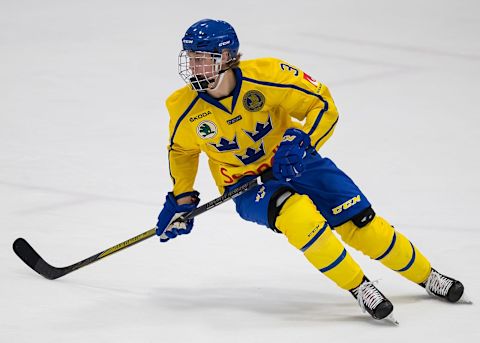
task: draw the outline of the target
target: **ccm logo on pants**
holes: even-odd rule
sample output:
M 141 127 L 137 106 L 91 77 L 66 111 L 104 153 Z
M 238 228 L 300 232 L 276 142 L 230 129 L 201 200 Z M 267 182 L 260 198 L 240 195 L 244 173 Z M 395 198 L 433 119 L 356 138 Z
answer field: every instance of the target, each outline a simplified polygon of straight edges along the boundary
M 360 195 L 358 195 L 348 200 L 342 204 L 332 209 L 333 214 L 336 215 L 340 214 L 343 210 L 347 210 L 347 209 L 361 201 L 361 199 Z

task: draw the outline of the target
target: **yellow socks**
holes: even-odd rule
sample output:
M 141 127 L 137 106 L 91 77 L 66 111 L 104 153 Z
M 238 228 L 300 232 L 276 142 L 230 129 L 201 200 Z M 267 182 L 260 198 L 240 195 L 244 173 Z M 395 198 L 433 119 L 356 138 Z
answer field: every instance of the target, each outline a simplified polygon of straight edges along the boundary
M 420 283 L 425 281 L 430 273 L 431 267 L 430 263 L 412 243 L 403 235 L 394 229 L 386 220 L 377 215 L 369 224 L 362 228 L 358 228 L 354 223 L 350 221 L 336 228 L 335 229 L 346 243 L 373 259 L 377 260 L 389 268 L 399 273 L 408 279 L 416 283 Z
M 347 290 L 353 289 L 359 285 L 363 279 L 364 274 L 360 267 L 352 258 L 341 243 L 334 234 L 324 218 L 318 211 L 309 197 L 304 195 L 294 194 L 284 204 L 276 220 L 276 226 L 288 239 L 291 244 L 303 252 L 305 256 L 313 266 L 324 274 L 333 281 L 340 287 Z

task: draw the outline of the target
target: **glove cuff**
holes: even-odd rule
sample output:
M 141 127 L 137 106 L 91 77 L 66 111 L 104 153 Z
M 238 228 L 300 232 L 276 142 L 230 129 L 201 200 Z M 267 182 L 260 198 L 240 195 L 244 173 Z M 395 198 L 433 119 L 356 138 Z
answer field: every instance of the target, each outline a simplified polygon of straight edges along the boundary
M 296 128 L 288 128 L 284 133 L 283 138 L 284 136 L 284 141 L 286 137 L 291 136 L 296 137 L 293 139 L 299 143 L 299 144 L 303 143 L 307 147 L 311 145 L 311 140 L 310 135 L 303 131 L 303 130 Z M 290 140 L 286 139 L 288 140 L 286 141 L 292 141 Z
M 180 199 L 187 197 L 191 197 L 193 200 L 192 204 L 198 204 L 200 201 L 199 194 L 200 194 L 199 192 L 194 190 L 195 191 L 186 192 L 179 194 L 176 196 L 173 195 L 173 193 L 171 193 L 175 200 L 177 201 Z

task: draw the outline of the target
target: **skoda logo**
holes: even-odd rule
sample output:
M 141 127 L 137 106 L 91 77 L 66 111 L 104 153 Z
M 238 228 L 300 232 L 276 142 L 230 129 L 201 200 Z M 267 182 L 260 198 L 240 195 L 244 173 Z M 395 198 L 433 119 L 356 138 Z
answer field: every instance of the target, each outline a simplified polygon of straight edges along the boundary
M 197 134 L 203 139 L 213 138 L 217 133 L 217 128 L 215 124 L 211 121 L 201 121 L 197 127 Z

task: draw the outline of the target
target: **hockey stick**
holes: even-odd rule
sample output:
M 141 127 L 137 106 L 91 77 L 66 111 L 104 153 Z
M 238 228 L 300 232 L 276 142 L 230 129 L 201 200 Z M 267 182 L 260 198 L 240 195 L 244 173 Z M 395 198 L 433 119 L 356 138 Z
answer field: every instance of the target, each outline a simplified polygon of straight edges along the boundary
M 117 252 L 147 239 L 155 235 L 156 228 L 153 228 L 127 240 L 98 253 L 81 261 L 65 267 L 55 267 L 46 262 L 32 247 L 24 238 L 17 238 L 13 244 L 13 249 L 17 256 L 31 268 L 39 274 L 50 280 L 56 279 L 100 260 Z M 185 215 L 182 219 L 186 220 L 191 219 L 242 194 L 256 186 L 261 184 L 273 178 L 271 170 L 268 170 L 267 172 L 249 181 L 229 192 L 199 207 Z

